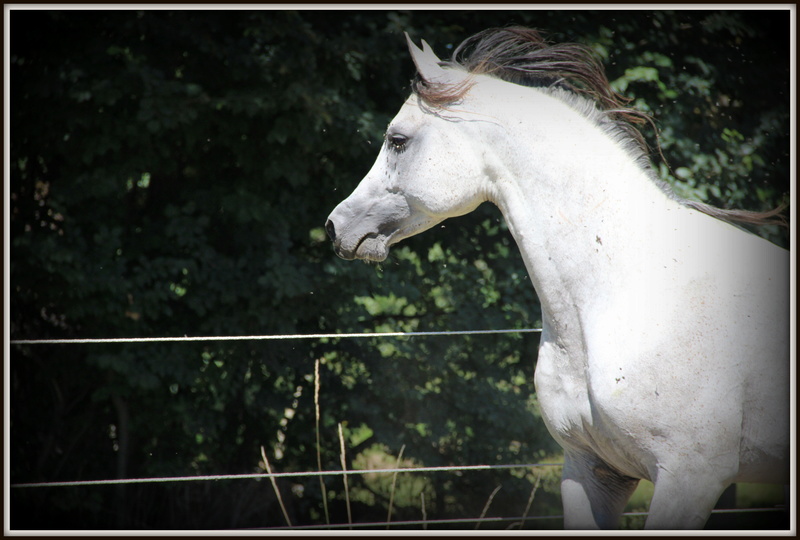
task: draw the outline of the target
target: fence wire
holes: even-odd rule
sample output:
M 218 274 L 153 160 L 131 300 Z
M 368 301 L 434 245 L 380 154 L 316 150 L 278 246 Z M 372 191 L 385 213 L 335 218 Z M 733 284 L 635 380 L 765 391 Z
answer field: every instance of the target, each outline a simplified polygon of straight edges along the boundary
M 379 332 L 345 333 L 295 334 L 273 335 L 223 336 L 201 336 L 126 338 L 88 338 L 66 339 L 25 339 L 11 340 L 9 344 L 16 345 L 72 344 L 135 343 L 164 342 L 234 341 L 283 340 L 306 339 L 331 339 L 354 338 L 439 336 L 460 335 L 476 335 L 522 333 L 539 333 L 543 329 L 531 328 L 525 329 L 470 330 L 458 331 L 431 331 L 409 332 Z
M 374 474 L 419 473 L 438 473 L 491 470 L 526 469 L 563 466 L 563 463 L 531 463 L 529 464 L 513 464 L 396 468 L 321 471 L 188 476 L 77 481 L 28 483 L 11 484 L 10 488 L 39 488 L 86 487 L 112 485 L 201 481 L 245 480 L 333 476 L 344 476 Z M 502 517 L 454 518 L 363 522 L 333 523 L 307 525 L 303 524 L 245 529 L 255 531 L 277 531 L 298 530 L 311 531 L 357 529 L 431 527 L 445 528 L 454 526 L 473 525 L 477 528 L 481 525 L 507 525 L 506 529 L 521 528 L 525 523 L 564 519 L 562 515 L 524 516 Z M 788 511 L 784 506 L 762 508 L 726 509 L 714 509 L 711 514 L 750 514 Z M 649 512 L 624 512 L 621 517 L 647 517 Z
M 397 527 L 440 526 L 474 524 L 509 524 L 507 528 L 518 527 L 523 523 L 539 521 L 564 519 L 564 515 L 545 515 L 547 516 L 462 518 L 427 520 L 406 520 L 387 522 L 360 522 L 344 524 L 283 526 L 252 529 L 269 531 L 286 530 L 315 530 L 364 528 L 362 529 L 376 528 Z M 748 513 L 784 512 L 784 508 L 777 507 L 773 508 L 727 509 L 712 509 L 712 515 Z M 649 512 L 624 512 L 621 517 L 647 517 Z M 619 535 L 619 530 L 614 532 Z
M 322 471 L 271 473 L 254 473 L 219 475 L 208 475 L 119 479 L 51 482 L 27 483 L 10 484 L 11 488 L 66 487 L 105 485 L 155 483 L 198 481 L 207 481 L 282 478 L 293 478 L 315 476 L 333 476 L 373 474 L 408 473 L 430 473 L 514 469 L 526 469 L 540 467 L 547 467 L 562 466 L 564 463 L 538 463 L 536 464 L 510 464 L 426 467 L 375 469 L 365 469 Z
M 293 478 L 316 476 L 343 476 L 373 474 L 418 473 L 433 473 L 512 469 L 530 469 L 544 467 L 561 467 L 564 463 L 536 463 L 532 464 L 511 464 L 347 470 L 209 475 L 93 480 L 21 483 L 9 484 L 9 488 L 52 488 L 157 483 Z M 475 335 L 525 333 L 541 333 L 541 328 L 447 331 L 391 332 L 337 333 L 229 336 L 190 336 L 168 337 L 122 338 L 29 339 L 9 340 L 10 345 L 48 345 L 132 343 L 234 341 L 290 340 L 305 339 L 336 339 Z M 562 515 L 542 516 L 491 517 L 371 522 L 307 525 L 261 528 L 249 530 L 328 530 L 362 528 L 449 526 L 471 524 L 508 524 L 508 529 L 533 521 L 563 519 Z M 770 508 L 731 509 L 714 509 L 711 514 L 756 513 L 788 511 L 783 507 L 777 506 Z M 647 512 L 626 512 L 623 516 L 648 516 Z

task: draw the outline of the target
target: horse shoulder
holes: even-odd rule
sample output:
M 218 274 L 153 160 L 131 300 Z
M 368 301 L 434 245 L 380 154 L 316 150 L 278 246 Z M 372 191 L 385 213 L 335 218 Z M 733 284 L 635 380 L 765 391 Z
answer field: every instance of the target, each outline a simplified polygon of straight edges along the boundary
M 782 449 L 785 430 L 786 388 L 775 382 L 788 380 L 788 261 L 785 251 L 724 224 L 717 228 L 715 223 L 708 229 L 706 242 L 685 245 L 652 258 L 640 268 L 641 279 L 627 276 L 626 287 L 610 295 L 585 319 L 587 396 L 592 412 L 592 431 L 611 443 L 625 441 L 626 453 L 641 456 L 641 461 L 663 460 L 677 448 L 693 448 L 699 456 L 730 455 L 726 462 L 732 468 L 734 450 L 746 445 L 754 463 L 763 455 L 774 455 Z

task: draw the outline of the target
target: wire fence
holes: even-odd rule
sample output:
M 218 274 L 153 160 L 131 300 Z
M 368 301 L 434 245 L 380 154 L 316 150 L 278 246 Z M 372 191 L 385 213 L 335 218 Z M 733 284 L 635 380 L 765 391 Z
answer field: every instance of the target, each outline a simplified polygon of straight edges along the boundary
M 397 528 L 404 527 L 424 527 L 434 525 L 442 527 L 472 524 L 479 525 L 485 524 L 489 525 L 494 524 L 499 525 L 506 524 L 506 530 L 515 527 L 520 528 L 523 523 L 553 520 L 563 520 L 564 516 L 560 515 L 503 517 L 460 518 L 429 520 L 404 520 L 392 521 L 390 525 Z M 365 529 L 386 528 L 388 522 L 360 522 L 351 524 L 307 525 L 264 528 L 260 530 L 331 530 L 361 528 Z M 783 512 L 783 508 L 753 508 L 749 509 L 712 509 L 712 515 L 718 515 L 752 513 L 760 514 L 762 513 Z M 620 516 L 624 518 L 639 517 L 647 518 L 648 512 L 625 512 Z
M 10 488 L 46 488 L 108 486 L 133 484 L 237 480 L 282 479 L 300 478 L 304 477 L 347 476 L 371 474 L 426 473 L 457 473 L 475 471 L 542 468 L 547 467 L 561 467 L 563 463 L 532 463 L 528 464 L 482 465 L 371 469 L 359 470 L 338 470 L 299 472 L 210 475 L 77 481 L 26 483 L 11 484 Z M 288 524 L 284 526 L 265 527 L 252 530 L 326 530 L 391 528 L 432 527 L 446 528 L 468 525 L 505 525 L 509 528 L 519 528 L 532 522 L 552 521 L 562 520 L 564 516 L 559 514 L 534 516 L 522 515 L 507 517 L 479 517 L 383 521 L 313 524 Z M 756 514 L 786 512 L 785 508 L 779 506 L 762 508 L 726 509 L 713 509 L 711 515 Z M 648 512 L 624 512 L 621 517 L 646 517 Z
M 294 478 L 328 476 L 343 476 L 371 474 L 461 472 L 495 470 L 518 469 L 526 469 L 540 467 L 561 467 L 563 463 L 538 463 L 534 464 L 516 464 L 449 466 L 367 469 L 271 473 L 254 473 L 219 475 L 208 475 L 144 478 L 76 481 L 27 483 L 10 484 L 12 488 L 61 487 L 72 487 L 104 485 L 204 481 Z
M 542 463 L 390 468 L 346 470 L 343 460 L 343 470 L 323 470 L 299 472 L 271 472 L 266 464 L 268 472 L 262 473 L 207 475 L 41 482 L 17 483 L 8 485 L 12 489 L 54 488 L 108 486 L 119 486 L 131 484 L 155 484 L 189 482 L 209 482 L 233 480 L 255 480 L 268 479 L 272 481 L 280 501 L 280 495 L 274 480 L 314 477 L 320 478 L 334 476 L 346 478 L 350 476 L 373 474 L 396 475 L 400 473 L 427 474 L 472 472 L 479 471 L 561 467 L 564 463 Z M 446 331 L 335 333 L 231 336 L 196 336 L 129 338 L 24 339 L 9 340 L 10 345 L 53 345 L 121 343 L 126 344 L 168 342 L 250 341 L 311 339 L 348 339 L 449 336 L 504 334 L 540 333 L 543 329 L 535 328 L 515 329 Z M 434 526 L 443 528 L 475 524 L 476 529 L 482 524 L 522 528 L 523 524 L 539 521 L 564 519 L 561 515 L 527 516 L 527 508 L 523 515 L 511 517 L 488 517 L 484 515 L 496 491 L 490 497 L 483 514 L 479 517 L 439 519 L 427 519 L 424 515 L 422 520 L 400 520 L 380 522 L 367 522 L 329 523 L 313 525 L 291 525 L 263 528 L 254 530 L 328 530 L 362 528 L 367 529 L 390 526 L 395 528 L 422 527 Z M 786 512 L 787 508 L 776 506 L 767 508 L 715 509 L 711 514 Z M 646 512 L 627 512 L 622 515 L 628 517 L 648 516 Z M 538 480 L 528 502 L 528 509 L 538 486 Z
M 197 336 L 137 338 L 96 338 L 62 339 L 16 340 L 11 340 L 10 344 L 21 345 L 74 344 L 135 343 L 164 342 L 231 341 L 285 340 L 300 339 L 331 339 L 354 338 L 399 337 L 444 336 L 525 333 L 540 333 L 542 329 L 529 328 L 527 329 L 469 330 L 461 331 L 432 331 L 410 332 L 374 332 L 352 333 L 300 334 L 274 335 L 224 336 Z

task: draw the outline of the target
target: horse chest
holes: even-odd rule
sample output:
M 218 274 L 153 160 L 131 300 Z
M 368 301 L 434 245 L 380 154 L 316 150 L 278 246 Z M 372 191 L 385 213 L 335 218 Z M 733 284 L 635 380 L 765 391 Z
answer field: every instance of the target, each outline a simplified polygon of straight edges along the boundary
M 545 423 L 555 438 L 563 445 L 568 444 L 574 439 L 580 439 L 584 433 L 586 426 L 591 424 L 592 409 L 588 386 L 587 373 L 577 364 L 575 356 L 570 355 L 566 349 L 551 341 L 543 339 L 539 352 L 534 379 L 535 387 Z
M 648 477 L 648 446 L 637 443 L 651 437 L 653 433 L 647 433 L 644 438 L 632 435 L 648 428 L 631 419 L 640 405 L 630 388 L 629 381 L 630 374 L 623 370 L 618 373 L 605 373 L 601 376 L 584 367 L 579 355 L 568 356 L 567 351 L 554 345 L 550 342 L 545 342 L 540 349 L 535 376 L 535 386 L 543 418 L 551 434 L 565 449 L 598 456 L 609 465 L 629 476 Z

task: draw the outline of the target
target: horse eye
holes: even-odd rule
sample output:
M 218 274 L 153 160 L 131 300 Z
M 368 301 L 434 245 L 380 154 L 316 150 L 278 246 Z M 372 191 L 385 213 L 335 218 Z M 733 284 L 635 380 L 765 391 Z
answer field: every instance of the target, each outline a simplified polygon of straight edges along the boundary
M 408 141 L 408 138 L 402 135 L 395 134 L 387 136 L 389 142 L 395 150 L 402 150 L 405 146 Z

